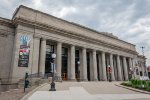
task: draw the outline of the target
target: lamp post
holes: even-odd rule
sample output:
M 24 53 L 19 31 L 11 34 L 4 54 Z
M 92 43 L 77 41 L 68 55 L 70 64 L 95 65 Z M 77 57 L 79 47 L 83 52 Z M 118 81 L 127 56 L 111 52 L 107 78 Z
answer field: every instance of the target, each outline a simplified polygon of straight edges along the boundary
M 80 61 L 77 61 L 78 69 L 78 81 L 80 81 L 80 70 L 79 69 Z
M 109 64 L 108 66 L 108 70 L 109 78 L 109 82 L 111 82 L 111 68 Z
M 130 68 L 130 75 L 131 75 L 130 79 L 131 81 L 133 74 L 132 76 L 133 72 L 133 71 L 131 67 Z
M 54 76 L 54 59 L 56 58 L 56 54 L 54 52 L 52 55 L 52 64 L 51 64 L 53 69 L 52 82 L 50 85 L 51 85 L 51 87 L 49 91 L 56 91 L 55 87 Z

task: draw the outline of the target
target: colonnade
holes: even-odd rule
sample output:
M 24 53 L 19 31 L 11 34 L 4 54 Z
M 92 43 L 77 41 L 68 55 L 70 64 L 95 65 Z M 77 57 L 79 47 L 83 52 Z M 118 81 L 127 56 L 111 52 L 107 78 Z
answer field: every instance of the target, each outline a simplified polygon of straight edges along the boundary
M 106 81 L 110 78 L 108 78 L 108 71 L 107 73 L 108 64 L 111 68 L 111 80 L 115 81 L 116 80 L 120 81 L 129 79 L 129 68 L 132 67 L 132 58 L 117 54 L 110 53 L 103 51 L 96 50 L 83 47 L 80 47 L 80 78 L 82 81 L 86 81 L 88 80 L 87 63 L 87 52 L 91 53 L 90 54 L 90 81 L 97 81 L 99 80 Z M 75 80 L 75 54 L 76 46 L 74 45 L 70 45 L 69 49 L 70 53 L 69 60 L 70 68 L 68 74 L 68 80 Z M 39 73 L 40 71 L 43 75 L 45 72 L 45 64 L 46 46 L 46 41 L 45 39 L 41 39 L 41 45 L 39 49 L 40 56 L 39 61 Z M 62 61 L 62 51 L 63 43 L 59 42 L 57 42 L 56 47 L 56 69 L 57 75 L 61 77 Z M 123 62 L 121 66 L 121 58 Z

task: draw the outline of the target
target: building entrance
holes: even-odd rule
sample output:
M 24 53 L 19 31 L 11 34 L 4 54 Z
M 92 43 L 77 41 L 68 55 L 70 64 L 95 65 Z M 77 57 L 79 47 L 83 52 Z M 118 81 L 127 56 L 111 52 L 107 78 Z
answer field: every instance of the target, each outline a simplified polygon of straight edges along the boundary
M 89 82 L 90 80 L 90 54 L 91 53 L 87 52 L 87 76 Z
M 79 50 L 75 50 L 75 73 L 76 79 L 80 79 L 80 71 L 79 68 L 80 70 L 79 65 L 79 60 L 80 62 L 79 54 Z
M 46 58 L 45 63 L 45 75 L 48 76 L 52 76 L 52 70 L 51 65 L 52 57 L 51 56 L 54 51 L 54 45 L 47 45 L 46 48 L 46 56 L 45 60 Z
M 62 69 L 61 70 L 62 74 L 61 72 L 62 80 L 67 80 L 67 74 L 68 60 L 68 48 L 63 47 L 62 50 Z

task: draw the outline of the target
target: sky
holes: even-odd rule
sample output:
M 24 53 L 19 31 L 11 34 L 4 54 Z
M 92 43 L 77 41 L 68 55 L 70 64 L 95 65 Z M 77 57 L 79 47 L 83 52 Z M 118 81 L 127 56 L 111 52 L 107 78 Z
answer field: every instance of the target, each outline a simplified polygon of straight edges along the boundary
M 136 45 L 137 52 L 139 52 L 139 54 L 143 54 L 142 53 L 141 47 L 144 46 L 144 55 L 148 58 L 147 61 L 147 65 L 150 65 L 150 13 L 150 0 L 0 0 L 0 17 L 11 19 L 14 12 L 16 8 L 20 5 L 24 5 L 29 7 L 49 14 L 69 21 L 74 22 L 93 29 L 102 32 L 107 32 L 111 33 L 121 39 Z

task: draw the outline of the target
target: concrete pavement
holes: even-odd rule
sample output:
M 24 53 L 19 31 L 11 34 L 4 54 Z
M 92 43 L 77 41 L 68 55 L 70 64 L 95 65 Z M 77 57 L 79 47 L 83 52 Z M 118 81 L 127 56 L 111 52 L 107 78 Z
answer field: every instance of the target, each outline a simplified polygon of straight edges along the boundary
M 57 91 L 51 92 L 52 91 L 48 91 L 50 87 L 49 84 L 45 85 L 46 86 L 41 87 L 28 98 L 28 100 L 63 100 L 150 100 L 150 95 L 146 94 L 144 94 L 136 92 L 130 90 L 115 86 L 114 84 L 118 83 L 116 82 L 110 82 L 112 83 L 106 82 L 65 82 L 61 83 L 56 83 L 56 87 Z

